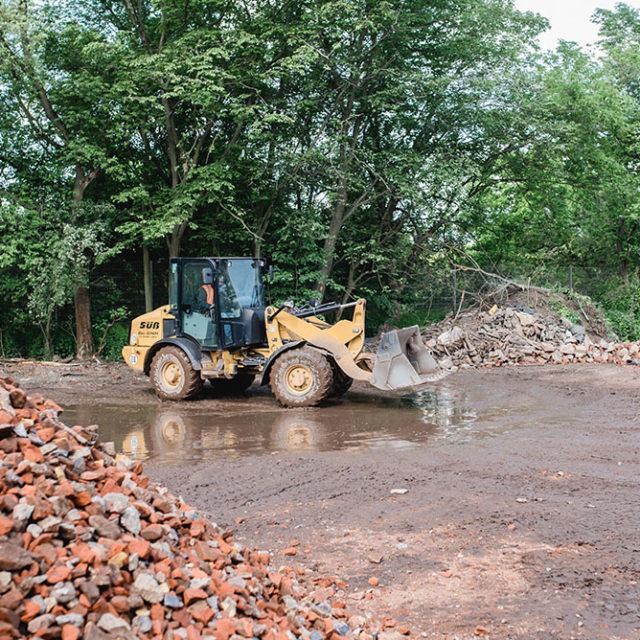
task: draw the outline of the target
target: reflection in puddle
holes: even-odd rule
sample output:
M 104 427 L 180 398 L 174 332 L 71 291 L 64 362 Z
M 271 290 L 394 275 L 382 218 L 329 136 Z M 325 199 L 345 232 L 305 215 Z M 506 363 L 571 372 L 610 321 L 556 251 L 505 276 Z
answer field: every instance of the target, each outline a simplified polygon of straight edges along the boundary
M 347 450 L 412 447 L 431 439 L 444 439 L 457 443 L 486 434 L 477 431 L 478 416 L 462 390 L 444 384 L 427 388 L 409 396 L 381 399 L 353 393 L 340 403 L 319 408 L 299 410 L 278 408 L 270 398 L 236 398 L 223 401 L 138 406 L 98 404 L 66 406 L 62 419 L 68 424 L 99 424 L 101 441 L 114 441 L 117 451 L 138 459 L 148 459 L 158 463 L 172 463 L 277 452 Z
M 416 392 L 414 399 L 415 405 L 421 410 L 424 422 L 439 426 L 438 435 L 459 435 L 463 431 L 469 431 L 478 418 L 475 410 L 467 406 L 463 398 L 457 397 L 459 393 L 445 386 L 434 389 L 433 387 Z

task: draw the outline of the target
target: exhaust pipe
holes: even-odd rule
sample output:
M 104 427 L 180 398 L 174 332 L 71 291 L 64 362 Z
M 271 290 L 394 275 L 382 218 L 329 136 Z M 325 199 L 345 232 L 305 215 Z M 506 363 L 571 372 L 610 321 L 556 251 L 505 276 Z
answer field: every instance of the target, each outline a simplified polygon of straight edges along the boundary
M 433 376 L 439 371 L 439 367 L 428 349 L 422 341 L 418 325 L 393 331 L 383 334 L 375 360 L 370 382 L 374 386 L 382 390 L 392 390 L 415 386 L 433 381 Z

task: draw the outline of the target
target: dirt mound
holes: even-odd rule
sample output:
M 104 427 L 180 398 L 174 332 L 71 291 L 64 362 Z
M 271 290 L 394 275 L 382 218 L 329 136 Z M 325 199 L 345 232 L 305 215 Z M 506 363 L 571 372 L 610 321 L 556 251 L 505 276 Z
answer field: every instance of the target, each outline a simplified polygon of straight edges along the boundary
M 512 285 L 486 297 L 481 303 L 456 314 L 450 314 L 441 322 L 430 326 L 423 333 L 424 340 L 444 369 L 452 370 L 469 367 L 489 367 L 510 364 L 559 364 L 595 362 L 638 363 L 640 351 L 639 343 L 618 343 L 614 337 L 608 335 L 603 317 L 593 305 L 580 302 L 560 293 L 536 288 L 525 288 Z
M 0 638 L 34 637 L 71 640 L 83 637 L 93 640 L 149 638 L 239 640 L 243 638 L 325 640 L 344 638 L 371 639 L 378 631 L 373 620 L 349 612 L 337 595 L 342 585 L 333 578 L 316 578 L 304 587 L 293 570 L 273 570 L 268 552 L 249 550 L 234 542 L 233 538 L 143 474 L 141 463 L 115 456 L 112 445 L 98 443 L 96 428 L 69 427 L 59 420 L 60 406 L 38 395 L 29 396 L 10 378 L 0 378 Z

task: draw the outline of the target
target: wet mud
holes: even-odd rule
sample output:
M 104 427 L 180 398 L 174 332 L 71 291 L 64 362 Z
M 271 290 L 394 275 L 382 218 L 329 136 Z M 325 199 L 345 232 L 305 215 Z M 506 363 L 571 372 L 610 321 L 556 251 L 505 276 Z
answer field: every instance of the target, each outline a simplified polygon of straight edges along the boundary
M 66 423 L 100 423 L 102 438 L 145 461 L 145 472 L 203 511 L 247 545 L 272 551 L 274 564 L 292 565 L 312 579 L 317 573 L 335 575 L 345 580 L 344 600 L 351 606 L 391 616 L 412 630 L 412 637 L 524 639 L 640 639 L 640 507 L 640 369 L 633 367 L 584 365 L 463 371 L 415 394 L 385 394 L 357 386 L 345 399 L 317 409 L 295 411 L 280 409 L 268 392 L 254 388 L 241 397 L 221 399 L 208 392 L 199 400 L 178 405 L 158 402 L 145 381 L 117 368 L 88 371 L 53 371 L 14 367 L 16 376 L 28 390 L 44 391 L 64 406 Z

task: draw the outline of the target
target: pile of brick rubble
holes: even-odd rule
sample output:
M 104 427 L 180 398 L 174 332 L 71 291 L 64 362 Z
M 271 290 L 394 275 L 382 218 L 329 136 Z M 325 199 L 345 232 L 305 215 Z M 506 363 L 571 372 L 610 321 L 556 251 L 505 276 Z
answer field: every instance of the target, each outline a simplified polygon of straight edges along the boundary
M 454 371 L 461 368 L 479 367 L 491 367 L 514 364 L 525 365 L 582 363 L 595 362 L 623 364 L 637 364 L 640 359 L 640 347 L 638 343 L 621 342 L 591 335 L 583 324 L 574 324 L 558 314 L 547 311 L 538 312 L 518 304 L 501 306 L 494 305 L 489 309 L 473 308 L 455 316 L 451 315 L 440 323 L 429 326 L 423 333 L 423 339 L 444 370 Z
M 98 443 L 95 428 L 69 427 L 59 419 L 60 407 L 36 394 L 28 396 L 11 378 L 0 378 L 0 638 L 123 639 L 190 639 L 337 640 L 343 638 L 373 639 L 377 634 L 374 621 L 348 612 L 337 593 L 339 583 L 330 578 L 316 578 L 311 587 L 303 587 L 293 570 L 271 568 L 268 553 L 242 548 L 232 537 L 142 474 L 141 463 L 115 456 L 111 446 Z

